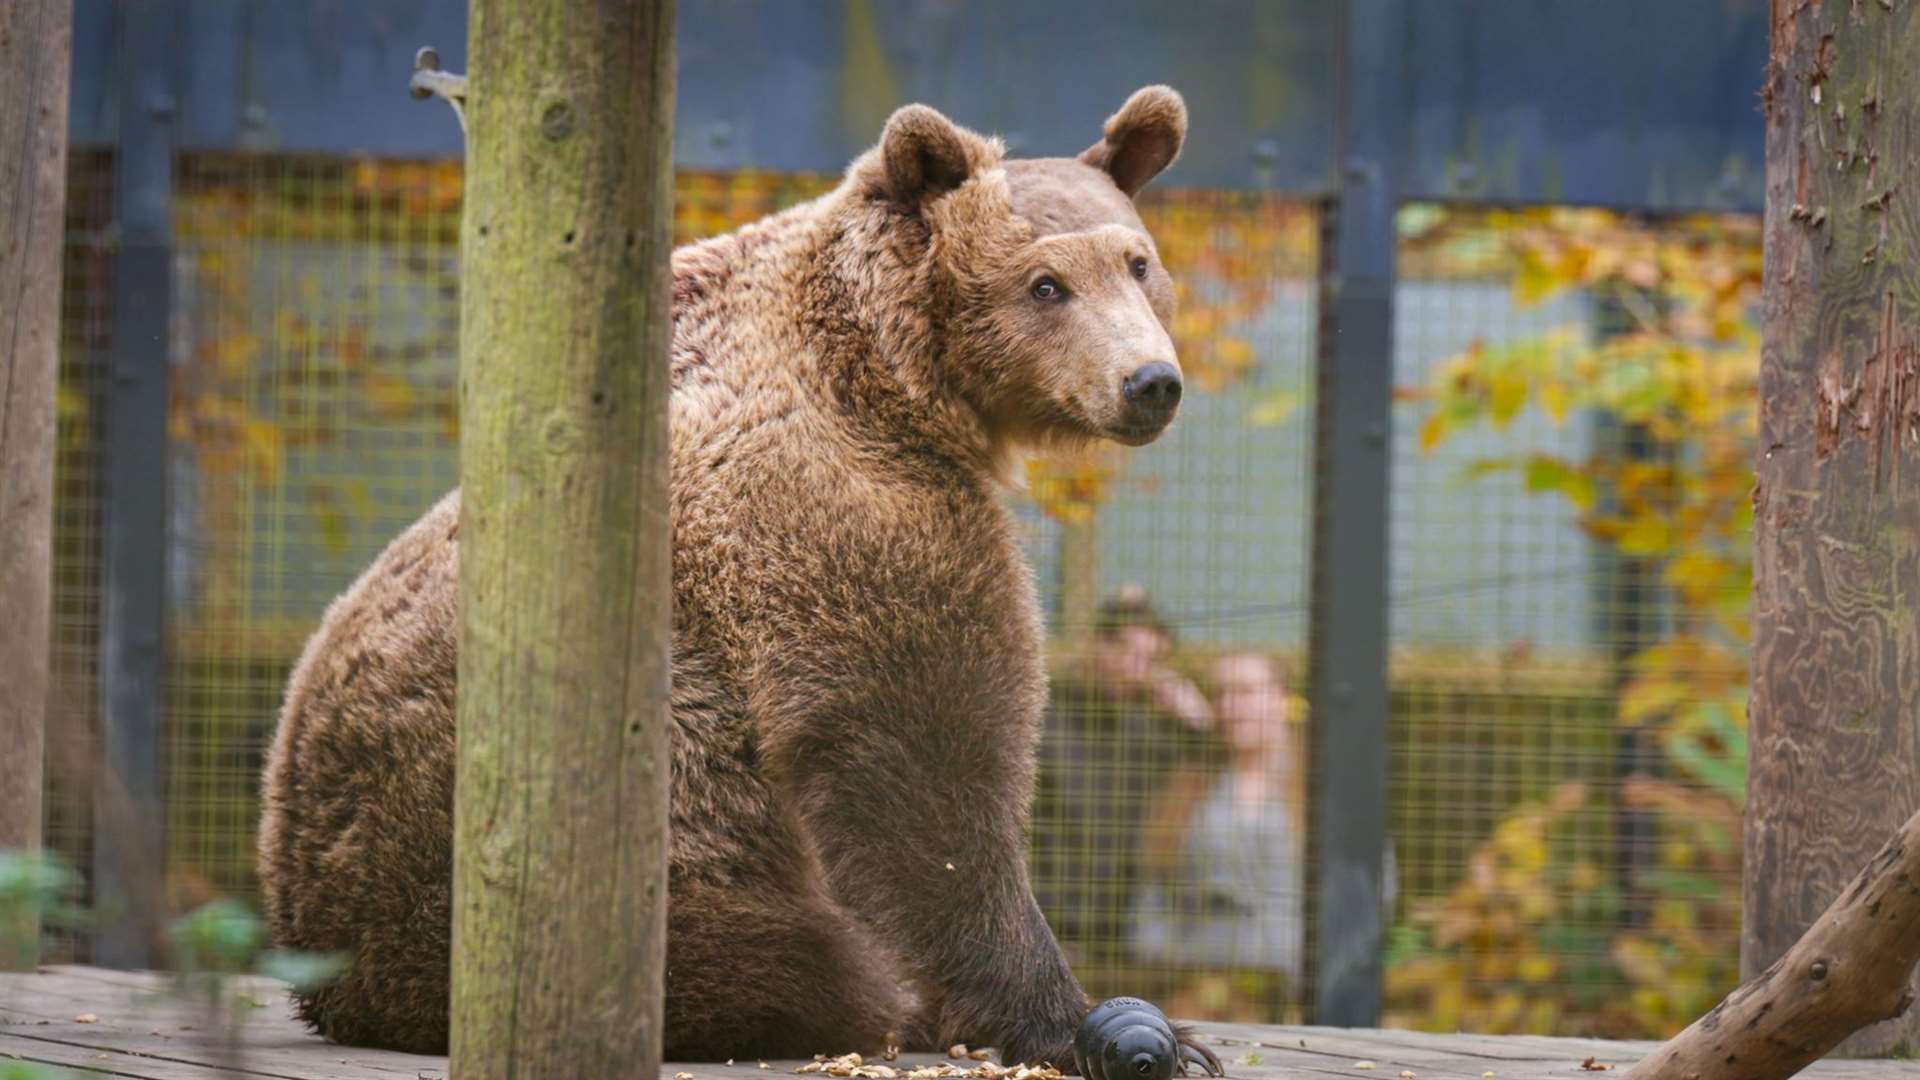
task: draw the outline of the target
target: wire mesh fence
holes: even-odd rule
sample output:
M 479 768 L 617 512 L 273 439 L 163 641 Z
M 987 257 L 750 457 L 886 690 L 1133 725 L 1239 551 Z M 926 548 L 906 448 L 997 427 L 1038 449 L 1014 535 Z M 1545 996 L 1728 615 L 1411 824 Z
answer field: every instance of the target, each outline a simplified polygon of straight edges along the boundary
M 1297 692 L 1304 624 L 1311 465 L 1309 404 L 1316 311 L 1317 215 L 1309 205 L 1268 195 L 1170 189 L 1143 199 L 1142 215 L 1182 293 L 1173 336 L 1190 387 L 1172 431 L 1144 451 L 1103 450 L 1035 465 L 1027 510 L 1055 643 L 1054 693 L 1045 731 L 1031 847 L 1036 893 L 1092 994 L 1149 994 L 1181 1014 L 1256 1020 L 1298 1015 L 1305 948 L 1305 710 Z
M 99 584 L 102 501 L 98 439 L 111 324 L 111 247 L 106 229 L 113 216 L 112 155 L 103 151 L 76 150 L 69 155 L 64 237 L 60 368 L 57 385 L 50 693 L 47 716 L 44 846 L 77 867 L 86 865 L 91 856 L 92 806 L 101 607 Z M 66 928 L 53 927 L 52 956 L 69 959 L 84 955 L 85 937 Z
M 1644 219 L 1590 209 L 1484 210 L 1415 206 L 1403 209 L 1397 381 L 1407 402 L 1396 431 L 1393 489 L 1392 810 L 1405 901 L 1389 954 L 1389 1020 L 1433 1029 L 1666 1036 L 1688 1023 L 1737 982 L 1746 628 L 1760 240 L 1753 218 Z
M 1444 1029 L 1655 1035 L 1675 1030 L 1731 981 L 1737 945 L 1739 787 L 1744 666 L 1744 497 L 1751 425 L 1737 407 L 1756 365 L 1749 306 L 1759 279 L 1757 223 L 1732 219 L 1651 222 L 1584 211 L 1476 211 L 1416 205 L 1402 210 L 1393 458 L 1388 1023 Z M 1191 390 L 1173 430 L 1151 448 L 1036 459 L 1015 496 L 1052 634 L 1054 680 L 1032 826 L 1031 870 L 1043 907 L 1091 993 L 1143 993 L 1186 1017 L 1264 1021 L 1306 1019 L 1308 715 L 1304 676 L 1319 217 L 1313 205 L 1273 194 L 1169 188 L 1145 195 L 1141 212 L 1182 292 L 1175 337 Z M 178 911 L 217 895 L 251 899 L 259 770 L 288 669 L 328 601 L 456 479 L 459 163 L 194 153 L 176 171 L 165 771 L 170 904 Z M 85 865 L 98 621 L 97 397 L 104 348 L 109 159 L 78 153 L 71 179 L 61 418 L 55 722 L 76 738 L 50 742 L 49 845 Z M 837 176 L 683 171 L 676 183 L 676 240 L 717 234 L 830 188 Z

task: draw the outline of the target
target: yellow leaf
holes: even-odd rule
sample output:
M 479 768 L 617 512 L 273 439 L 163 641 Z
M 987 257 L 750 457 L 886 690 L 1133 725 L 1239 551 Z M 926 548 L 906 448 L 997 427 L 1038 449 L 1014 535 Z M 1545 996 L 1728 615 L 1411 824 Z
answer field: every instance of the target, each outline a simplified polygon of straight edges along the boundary
M 1663 554 L 1671 548 L 1673 540 L 1671 523 L 1663 518 L 1650 515 L 1643 515 L 1630 520 L 1616 542 L 1622 554 L 1637 555 Z
M 1560 288 L 1562 284 L 1543 263 L 1531 258 L 1524 261 L 1513 279 L 1514 293 L 1517 303 L 1524 308 L 1534 306 Z
M 1569 411 L 1570 397 L 1566 384 L 1556 379 L 1548 379 L 1541 382 L 1537 390 L 1537 395 L 1543 408 L 1556 425 L 1564 424 Z
M 1623 694 L 1620 705 L 1621 722 L 1631 725 L 1638 724 L 1665 714 L 1692 699 L 1695 691 L 1691 686 L 1671 679 L 1646 678 L 1633 680 Z
M 1488 373 L 1491 418 L 1497 428 L 1503 428 L 1519 413 L 1526 403 L 1529 386 L 1525 378 L 1508 368 Z
M 1248 413 L 1248 422 L 1257 425 L 1277 425 L 1285 422 L 1297 411 L 1303 400 L 1303 395 L 1296 391 L 1282 389 L 1268 394 Z
M 70 422 L 86 415 L 89 409 L 88 398 L 69 382 L 63 380 L 58 383 L 56 394 L 56 415 L 59 421 Z
M 279 476 L 284 464 L 284 436 L 279 426 L 269 421 L 251 418 L 244 423 L 244 437 L 247 450 L 256 473 L 263 483 L 273 483 Z
M 1615 939 L 1611 951 L 1614 961 L 1630 979 L 1637 983 L 1658 985 L 1666 977 L 1666 966 L 1654 945 L 1641 938 L 1625 934 Z
M 336 554 L 344 552 L 348 539 L 348 530 L 344 516 L 332 502 L 328 500 L 315 505 L 312 511 L 323 542 L 330 551 Z
M 240 378 L 248 373 L 260 349 L 262 342 L 258 336 L 250 334 L 230 334 L 219 339 L 214 345 L 215 361 L 221 374 L 228 378 Z
M 1199 351 L 1200 362 L 1190 365 L 1189 374 L 1197 385 L 1206 390 L 1217 391 L 1239 379 L 1254 365 L 1255 357 L 1251 344 L 1242 338 L 1222 338 L 1214 342 L 1211 349 Z
M 1522 959 L 1518 966 L 1518 973 L 1522 981 L 1533 984 L 1546 983 L 1554 977 L 1556 970 L 1555 960 L 1547 955 L 1534 955 Z
M 1695 604 L 1710 602 L 1725 586 L 1735 571 L 1728 559 L 1709 552 L 1694 550 L 1685 552 L 1668 564 L 1665 574 L 1668 583 L 1679 589 Z
M 363 381 L 363 391 L 369 405 L 377 414 L 391 418 L 403 419 L 412 415 L 417 405 L 417 395 L 410 381 L 384 372 L 375 371 L 367 374 Z

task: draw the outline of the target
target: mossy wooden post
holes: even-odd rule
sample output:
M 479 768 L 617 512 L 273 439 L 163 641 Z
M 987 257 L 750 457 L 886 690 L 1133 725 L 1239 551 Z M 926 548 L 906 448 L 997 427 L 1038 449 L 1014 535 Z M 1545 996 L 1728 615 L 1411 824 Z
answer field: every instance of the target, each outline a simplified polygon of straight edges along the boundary
M 467 191 L 462 230 L 461 412 L 461 588 L 451 1073 L 459 1078 L 653 1076 L 659 1063 L 665 943 L 670 577 L 666 508 L 673 21 L 672 0 L 472 0 L 469 35 Z
M 1866 3 L 1775 3 L 1766 97 L 1767 169 L 1759 453 L 1755 491 L 1754 641 L 1744 874 L 1743 973 L 1750 979 L 1772 966 L 1832 904 L 1855 873 L 1920 806 L 1920 452 L 1920 81 L 1920 4 Z M 1868 1027 L 1840 1049 L 1844 1053 L 1920 1048 L 1920 1014 Z M 1835 986 L 1857 975 L 1829 961 L 1822 982 Z M 1796 973 L 1812 989 L 1812 967 Z
M 0 0 L 0 123 L 0 297 L 0 621 L 0 826 L 0 849 L 38 848 L 41 842 L 42 777 L 49 670 L 53 475 L 70 62 L 71 0 Z M 0 943 L 17 934 L 30 946 L 38 937 L 37 923 L 0 927 Z M 22 958 L 0 953 L 0 968 Z

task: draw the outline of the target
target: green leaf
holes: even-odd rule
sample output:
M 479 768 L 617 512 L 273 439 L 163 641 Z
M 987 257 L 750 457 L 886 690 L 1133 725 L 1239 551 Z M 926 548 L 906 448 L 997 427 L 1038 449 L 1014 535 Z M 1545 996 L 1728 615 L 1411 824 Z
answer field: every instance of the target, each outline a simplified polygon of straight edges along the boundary
M 1719 900 L 1725 892 L 1725 884 L 1715 877 L 1693 872 L 1664 868 L 1643 870 L 1635 875 L 1636 882 L 1644 888 L 1664 895 L 1710 902 Z
M 1746 788 L 1746 757 L 1743 744 L 1739 754 L 1722 753 L 1711 749 L 1698 736 L 1682 733 L 1668 739 L 1666 745 L 1667 756 L 1688 775 L 1711 789 L 1737 807 L 1744 807 Z
M 1581 510 L 1591 509 L 1595 500 L 1595 485 L 1590 477 L 1560 458 L 1544 455 L 1532 455 L 1526 462 L 1525 481 L 1527 489 L 1532 492 L 1555 492 L 1561 494 Z
M 169 928 L 169 936 L 180 964 L 187 971 L 209 970 L 232 971 L 245 969 L 265 939 L 264 927 L 249 908 L 238 900 L 220 899 L 210 902 L 177 920 Z
M 332 982 L 347 969 L 349 959 L 346 953 L 321 954 L 279 949 L 262 954 L 256 966 L 257 973 L 289 983 L 295 991 L 304 993 L 319 989 Z
M 56 853 L 34 850 L 0 850 L 0 907 L 11 909 L 29 907 L 37 911 L 44 911 L 56 906 L 78 886 L 78 876 Z

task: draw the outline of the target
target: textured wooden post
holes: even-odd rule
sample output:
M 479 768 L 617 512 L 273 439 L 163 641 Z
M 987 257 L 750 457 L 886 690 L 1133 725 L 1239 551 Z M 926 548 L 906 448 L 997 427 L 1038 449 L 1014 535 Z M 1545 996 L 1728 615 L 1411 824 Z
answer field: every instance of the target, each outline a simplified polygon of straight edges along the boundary
M 52 500 L 66 162 L 71 25 L 71 0 L 0 0 L 0 113 L 0 277 L 0 614 L 0 778 L 0 848 L 36 848 L 41 844 L 42 781 L 50 638 Z M 27 925 L 26 941 L 37 940 L 37 926 Z
M 1766 257 L 1759 458 L 1755 492 L 1754 635 L 1742 966 L 1748 978 L 1773 966 L 1833 901 L 1858 868 L 1920 805 L 1920 492 L 1920 280 L 1920 21 L 1912 3 L 1804 4 L 1775 2 L 1767 97 Z M 1920 1048 L 1920 1016 L 1861 1031 L 1841 1052 L 1877 1052 L 1902 1044 Z M 1829 981 L 1845 981 L 1850 973 L 1829 964 Z
M 1916 814 L 1885 844 L 1811 928 L 1785 955 L 1635 1067 L 1628 1075 L 1635 1080 L 1775 1080 L 1794 1075 L 1862 1027 L 1904 1015 L 1913 1003 L 1911 980 L 1920 951 L 1920 835 L 1920 814 Z
M 462 563 L 451 1071 L 461 1078 L 655 1076 L 660 1055 L 665 933 L 670 579 L 666 507 L 673 12 L 670 0 L 473 0 L 469 34 L 467 199 L 462 230 Z

